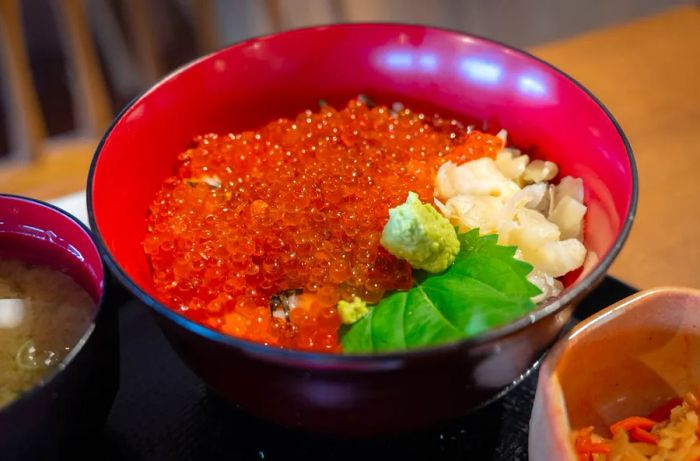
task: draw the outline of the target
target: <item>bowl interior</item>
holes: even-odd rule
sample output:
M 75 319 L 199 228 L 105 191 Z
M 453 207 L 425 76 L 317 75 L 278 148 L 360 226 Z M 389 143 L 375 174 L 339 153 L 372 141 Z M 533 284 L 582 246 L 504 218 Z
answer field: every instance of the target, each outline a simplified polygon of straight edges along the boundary
M 60 211 L 49 205 L 20 197 L 0 195 L 0 258 L 8 258 L 18 259 L 35 264 L 44 264 L 67 273 L 84 288 L 97 304 L 101 299 L 103 292 L 104 269 L 97 249 L 88 231 L 75 221 Z
M 592 425 L 605 435 L 611 423 L 628 416 L 639 415 L 644 416 L 669 399 L 698 389 L 700 382 L 700 290 L 657 290 L 645 293 L 619 305 L 572 335 L 560 356 L 553 372 L 559 382 L 571 428 L 576 429 Z
M 489 41 L 452 32 L 416 26 L 386 25 L 344 25 L 298 30 L 247 41 L 205 57 L 170 75 L 126 108 L 103 139 L 93 164 L 88 188 L 89 206 L 93 227 L 106 247 L 108 259 L 144 292 L 154 297 L 148 264 L 142 249 L 147 208 L 163 181 L 172 174 L 175 159 L 190 143 L 194 136 L 210 132 L 226 133 L 255 128 L 278 117 L 293 116 L 304 110 L 316 108 L 320 98 L 339 108 L 361 92 L 381 103 L 402 102 L 409 107 L 454 116 L 468 122 L 486 123 L 490 132 L 505 127 L 513 143 L 533 155 L 556 161 L 563 175 L 582 177 L 585 183 L 585 201 L 589 208 L 585 228 L 585 240 L 596 261 L 604 258 L 622 232 L 634 203 L 634 170 L 623 135 L 604 109 L 583 89 L 550 66 L 523 53 Z

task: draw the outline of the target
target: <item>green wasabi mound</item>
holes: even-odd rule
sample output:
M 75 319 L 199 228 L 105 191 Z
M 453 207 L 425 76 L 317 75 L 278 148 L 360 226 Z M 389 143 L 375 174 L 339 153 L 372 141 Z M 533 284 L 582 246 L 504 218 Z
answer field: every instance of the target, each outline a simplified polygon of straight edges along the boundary
M 354 297 L 353 301 L 348 301 L 342 300 L 338 302 L 337 309 L 342 323 L 348 325 L 357 322 L 367 314 L 369 310 L 366 302 L 358 297 Z
M 380 244 L 393 255 L 410 263 L 412 267 L 434 273 L 441 272 L 451 266 L 460 250 L 460 246 L 455 229 L 446 217 L 442 215 L 429 204 L 422 203 L 416 193 L 410 191 L 405 203 L 389 210 L 390 217 L 382 232 Z

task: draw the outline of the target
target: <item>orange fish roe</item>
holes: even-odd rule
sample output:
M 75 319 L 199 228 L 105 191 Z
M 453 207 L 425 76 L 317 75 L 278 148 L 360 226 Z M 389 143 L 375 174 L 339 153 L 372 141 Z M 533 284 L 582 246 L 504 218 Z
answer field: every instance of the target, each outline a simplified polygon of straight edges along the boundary
M 340 111 L 326 105 L 317 113 L 306 111 L 293 120 L 279 119 L 257 130 L 222 136 L 214 134 L 197 137 L 192 147 L 179 155 L 175 175 L 166 180 L 149 209 L 147 236 L 142 244 L 151 264 L 154 286 L 162 302 L 194 320 L 231 335 L 279 347 L 321 351 L 340 351 L 338 332 L 341 322 L 335 307 L 339 300 L 357 296 L 370 303 L 378 301 L 389 290 L 409 289 L 413 283 L 411 266 L 388 253 L 378 242 L 390 208 L 405 202 L 408 191 L 417 192 L 423 201 L 432 202 L 435 176 L 440 165 L 448 160 L 459 163 L 485 156 L 494 156 L 503 145 L 498 137 L 465 129 L 458 121 L 430 118 L 403 108 L 397 114 L 382 106 L 371 108 L 357 99 Z M 289 299 L 295 306 L 287 315 L 271 314 L 271 300 L 286 290 L 299 290 Z

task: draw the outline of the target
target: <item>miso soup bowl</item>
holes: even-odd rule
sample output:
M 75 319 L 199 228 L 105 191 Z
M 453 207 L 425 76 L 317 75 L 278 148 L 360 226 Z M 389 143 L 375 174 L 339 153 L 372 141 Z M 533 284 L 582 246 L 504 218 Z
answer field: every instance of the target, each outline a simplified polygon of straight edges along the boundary
M 685 288 L 657 288 L 640 292 L 609 307 L 582 322 L 560 340 L 548 355 L 540 370 L 537 392 L 530 423 L 529 442 L 529 458 L 534 461 L 577 461 L 570 437 L 571 431 L 593 426 L 598 434 L 608 437 L 610 424 L 629 416 L 645 416 L 672 398 L 697 391 L 700 380 L 700 290 Z
M 72 216 L 53 206 L 26 198 L 0 194 L 0 259 L 20 259 L 32 264 L 47 265 L 71 276 L 96 301 L 90 324 L 55 372 L 0 410 L 0 460 L 71 459 L 82 455 L 97 443 L 100 431 L 111 408 L 118 386 L 118 343 L 116 310 L 109 303 L 104 268 L 98 251 L 88 230 Z
M 619 126 L 598 100 L 568 76 L 527 53 L 485 39 L 451 31 L 407 25 L 352 24 L 309 28 L 252 39 L 203 57 L 170 74 L 126 107 L 112 124 L 96 151 L 88 182 L 88 212 L 106 262 L 122 283 L 153 311 L 165 333 L 184 361 L 214 390 L 258 416 L 291 427 L 347 435 L 368 435 L 424 427 L 461 415 L 492 400 L 519 382 L 559 333 L 577 301 L 601 279 L 619 251 L 629 231 L 636 206 L 637 188 L 633 154 Z M 563 174 L 584 178 L 586 206 L 585 242 L 591 253 L 583 270 L 566 278 L 566 291 L 523 318 L 474 338 L 438 347 L 386 354 L 354 356 L 327 355 L 276 349 L 230 337 L 191 321 L 161 304 L 153 288 L 149 266 L 142 247 L 147 209 L 164 180 L 173 173 L 177 155 L 187 147 L 194 136 L 209 132 L 226 133 L 257 128 L 272 120 L 318 107 L 319 98 L 339 108 L 362 92 L 383 105 L 397 101 L 428 114 L 437 112 L 493 129 L 506 128 L 513 143 L 536 157 L 554 160 Z

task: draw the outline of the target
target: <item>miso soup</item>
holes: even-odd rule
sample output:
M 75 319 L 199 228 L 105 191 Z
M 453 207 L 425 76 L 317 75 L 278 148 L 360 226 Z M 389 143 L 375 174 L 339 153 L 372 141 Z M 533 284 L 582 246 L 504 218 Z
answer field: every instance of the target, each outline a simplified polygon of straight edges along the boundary
M 19 260 L 0 260 L 0 408 L 8 404 L 55 372 L 92 323 L 95 310 L 95 303 L 85 290 L 69 276 L 58 270 L 46 266 L 34 265 Z

